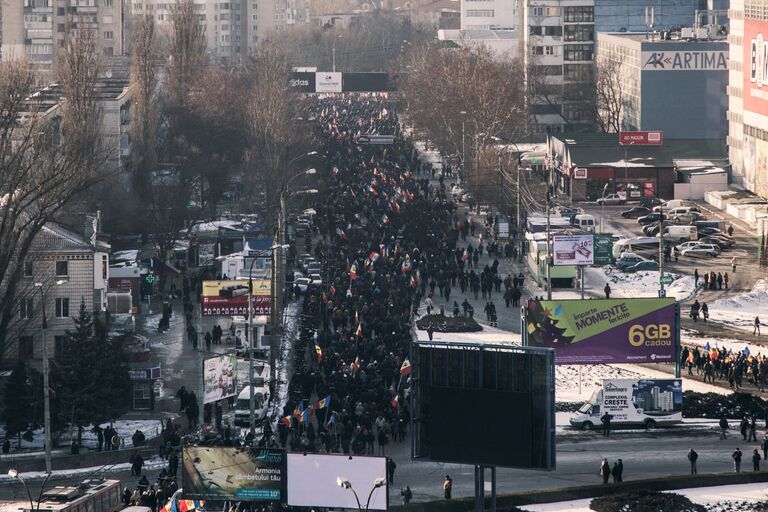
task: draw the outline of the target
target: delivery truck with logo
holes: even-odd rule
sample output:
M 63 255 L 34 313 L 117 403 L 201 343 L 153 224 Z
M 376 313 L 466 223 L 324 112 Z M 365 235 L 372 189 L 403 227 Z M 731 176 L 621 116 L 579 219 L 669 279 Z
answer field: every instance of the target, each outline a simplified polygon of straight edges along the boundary
M 610 415 L 611 426 L 641 426 L 649 429 L 658 426 L 675 424 L 682 422 L 682 379 L 605 379 L 593 393 L 589 401 L 582 405 L 570 418 L 571 426 L 582 429 L 589 429 L 602 426 L 602 418 L 606 413 Z

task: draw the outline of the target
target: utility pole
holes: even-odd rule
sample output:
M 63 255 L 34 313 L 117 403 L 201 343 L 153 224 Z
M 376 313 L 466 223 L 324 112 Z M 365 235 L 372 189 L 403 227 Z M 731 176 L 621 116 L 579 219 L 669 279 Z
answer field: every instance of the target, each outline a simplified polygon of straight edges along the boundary
M 521 255 L 522 253 L 522 240 L 521 235 L 522 231 L 521 222 L 521 213 L 520 209 L 521 201 L 521 186 L 520 182 L 521 176 L 521 155 L 518 150 L 517 175 L 517 183 L 516 187 L 517 191 L 516 218 L 516 238 L 518 242 L 518 254 Z
M 546 207 L 546 270 L 547 292 L 547 300 L 551 300 L 552 296 L 551 273 L 550 264 L 551 266 L 551 249 L 550 216 L 551 194 L 551 180 L 552 170 L 550 166 L 547 184 Z
M 659 293 L 660 298 L 665 296 L 665 291 L 663 278 L 664 274 L 664 230 L 665 226 L 664 221 L 663 207 L 663 203 L 658 207 L 660 208 L 659 229 L 659 286 L 660 284 Z

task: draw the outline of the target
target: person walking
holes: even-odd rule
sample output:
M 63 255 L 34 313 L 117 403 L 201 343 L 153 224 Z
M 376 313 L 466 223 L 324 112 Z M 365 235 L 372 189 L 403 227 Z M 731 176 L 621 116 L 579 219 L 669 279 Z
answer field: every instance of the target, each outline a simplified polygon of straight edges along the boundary
M 694 284 L 695 288 L 698 288 L 699 274 L 698 269 L 695 269 L 694 272 Z
M 703 302 L 700 310 L 704 321 L 705 323 L 708 319 L 708 307 L 706 303 L 704 302 Z
M 723 281 L 725 289 L 727 290 L 729 286 L 729 277 L 727 272 L 724 272 L 723 277 Z
M 749 418 L 748 437 L 747 441 L 750 442 L 757 442 L 756 433 L 756 419 L 752 414 Z
M 737 447 L 735 450 L 731 455 L 734 462 L 734 471 L 737 473 L 741 472 L 740 471 L 741 466 L 742 454 L 741 450 Z
M 614 483 L 619 483 L 623 482 L 623 461 L 619 458 L 615 464 L 612 470 L 612 474 Z
M 725 441 L 726 437 L 726 433 L 729 427 L 725 415 L 721 415 L 721 417 L 719 421 L 719 424 L 721 431 L 720 439 Z
M 386 467 L 388 484 L 394 484 L 394 476 L 397 465 L 393 459 L 388 457 L 386 463 Z
M 760 334 L 760 321 L 758 316 L 756 316 L 754 320 L 753 327 L 753 335 L 755 335 L 755 333 L 758 337 Z
M 768 435 L 764 435 L 763 440 L 762 438 L 761 446 L 763 453 L 763 459 L 768 459 Z
M 689 451 L 687 457 L 690 462 L 691 474 L 697 474 L 697 463 L 698 455 L 696 451 L 692 448 L 689 448 Z
M 604 288 L 606 299 L 610 299 L 611 289 L 610 285 L 607 282 Z
M 409 486 L 406 486 L 404 490 L 403 488 L 401 491 L 402 505 L 405 506 L 409 504 L 412 498 L 412 492 Z
M 737 260 L 736 256 L 733 256 L 731 260 L 732 270 L 732 271 L 735 275 L 736 272 Z
M 611 467 L 609 462 L 608 462 L 607 458 L 603 458 L 600 467 L 600 474 L 602 478 L 604 484 L 608 484 L 611 473 Z
M 758 472 L 756 471 L 760 471 L 760 463 L 761 457 L 757 449 L 754 449 L 752 455 L 753 471 Z
M 445 475 L 445 476 L 443 484 L 444 498 L 448 500 L 451 500 L 452 486 L 453 481 L 449 475 Z
M 732 237 L 733 235 L 734 229 L 732 224 L 729 224 L 727 231 L 728 235 Z
M 607 436 L 606 437 L 610 435 L 610 425 L 612 417 L 613 416 L 606 412 L 601 418 L 601 421 L 603 425 L 603 436 Z

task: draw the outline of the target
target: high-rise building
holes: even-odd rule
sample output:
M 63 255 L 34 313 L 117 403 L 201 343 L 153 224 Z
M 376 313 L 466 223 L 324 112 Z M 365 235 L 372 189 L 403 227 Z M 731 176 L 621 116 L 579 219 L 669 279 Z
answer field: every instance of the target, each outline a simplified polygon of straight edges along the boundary
M 56 56 L 66 45 L 69 37 L 80 28 L 93 29 L 99 52 L 104 56 L 109 57 L 123 54 L 124 48 L 123 23 L 123 0 L 24 0 L 2 0 L 2 10 L 0 16 L 0 27 L 2 36 L 1 57 L 3 61 L 25 58 L 29 59 L 39 71 L 48 72 L 55 70 Z

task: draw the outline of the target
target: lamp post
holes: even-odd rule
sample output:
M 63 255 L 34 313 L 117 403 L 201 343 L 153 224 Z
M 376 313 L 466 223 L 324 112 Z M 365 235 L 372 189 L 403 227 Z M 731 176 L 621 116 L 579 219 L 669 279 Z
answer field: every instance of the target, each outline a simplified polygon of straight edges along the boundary
M 10 477 L 17 479 L 23 486 L 27 494 L 30 504 L 30 511 L 38 511 L 39 507 L 46 484 L 52 473 L 48 471 L 41 487 L 37 502 L 37 506 L 35 506 L 30 490 L 25 481 L 25 480 L 20 477 L 16 469 L 10 468 L 7 473 Z
M 43 366 L 44 418 L 45 442 L 45 466 L 48 473 L 52 472 L 51 442 L 52 444 L 51 427 L 50 394 L 49 383 L 49 371 L 48 351 L 47 334 L 48 326 L 45 306 L 46 298 L 42 282 L 37 282 L 33 284 L 40 292 L 42 312 L 42 323 L 41 327 L 42 331 Z M 66 280 L 57 280 L 54 284 L 57 286 L 66 283 Z
M 337 479 L 337 485 L 352 492 L 355 498 L 360 512 L 364 512 L 362 506 L 358 496 L 356 492 L 349 481 L 346 477 L 339 476 Z M 368 512 L 372 496 L 376 489 L 380 488 L 386 483 L 386 479 L 382 477 L 378 477 L 373 482 L 373 486 L 368 496 L 365 507 L 365 512 Z
M 461 128 L 462 132 L 461 145 L 461 158 L 462 172 L 464 175 L 465 169 L 465 117 L 467 112 L 463 110 L 459 112 L 461 116 Z

